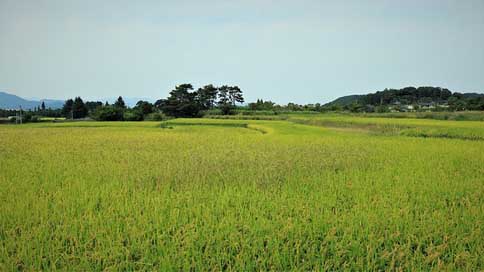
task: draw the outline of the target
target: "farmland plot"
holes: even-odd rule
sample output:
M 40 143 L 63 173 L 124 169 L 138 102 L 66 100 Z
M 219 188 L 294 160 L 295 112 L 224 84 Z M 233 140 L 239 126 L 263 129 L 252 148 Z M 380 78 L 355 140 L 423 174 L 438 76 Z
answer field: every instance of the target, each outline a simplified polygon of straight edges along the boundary
M 245 120 L 177 119 L 166 122 L 113 123 L 89 122 L 0 126 L 0 270 L 264 270 L 335 270 L 344 269 L 367 270 L 484 270 L 484 232 L 484 142 L 480 137 L 483 128 L 480 122 L 462 123 L 463 128 L 453 122 L 424 120 L 417 124 L 374 118 L 378 124 L 392 124 L 407 129 L 438 129 L 439 134 L 448 129 L 452 135 L 475 135 L 471 137 L 421 137 L 417 132 L 377 133 L 334 129 L 327 123 L 362 124 L 360 119 L 297 121 L 291 120 L 261 121 Z

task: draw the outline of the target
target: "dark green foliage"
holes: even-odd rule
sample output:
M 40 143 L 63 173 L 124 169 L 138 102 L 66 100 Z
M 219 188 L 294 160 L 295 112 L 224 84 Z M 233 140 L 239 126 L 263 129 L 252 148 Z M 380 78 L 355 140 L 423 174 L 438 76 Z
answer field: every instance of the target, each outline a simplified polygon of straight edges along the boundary
M 128 120 L 138 121 L 146 119 L 153 120 L 162 120 L 166 119 L 164 114 L 173 117 L 200 117 L 207 111 L 219 111 L 223 114 L 233 114 L 237 107 L 237 103 L 243 103 L 244 99 L 241 89 L 237 86 L 229 86 L 225 85 L 219 88 L 211 84 L 201 87 L 196 92 L 191 84 L 181 84 L 171 91 L 169 97 L 157 101 L 153 104 L 146 101 L 138 101 L 136 105 L 133 109 L 129 109 L 120 95 L 116 101 L 111 107 L 107 101 L 103 106 L 103 103 L 98 101 L 91 101 L 85 102 L 79 97 L 66 100 L 61 110 L 55 111 L 46 108 L 44 103 L 34 110 L 41 116 L 52 117 L 58 117 L 63 116 L 69 119 L 75 119 L 84 118 L 88 115 L 97 120 L 107 121 Z M 13 116 L 17 113 L 12 110 L 0 110 L 0 117 L 6 117 Z M 271 102 L 264 102 L 264 107 L 269 107 L 275 104 Z
M 359 98 L 358 101 L 361 104 L 380 105 L 384 105 L 393 104 L 399 102 L 402 104 L 430 103 L 444 103 L 453 94 L 448 89 L 437 87 L 408 87 L 400 89 L 387 89 L 374 93 L 368 94 L 364 96 Z
M 219 100 L 218 102 L 220 110 L 221 110 L 223 115 L 226 115 L 233 114 L 233 110 L 231 102 L 229 98 L 229 87 L 225 85 L 221 87 L 220 86 L 218 96 Z
M 275 114 L 295 112 L 321 112 L 326 111 L 329 109 L 324 107 L 319 103 L 313 104 L 300 105 L 291 102 L 286 105 L 278 105 L 271 101 L 266 101 L 259 99 L 253 103 L 249 103 L 246 108 L 242 107 L 240 109 L 245 109 L 251 112 L 264 112 L 261 114 L 271 114 L 271 115 Z M 245 113 L 248 114 L 254 114 L 252 113 Z
M 152 113 L 154 108 L 151 103 L 144 101 L 139 101 L 133 109 L 128 109 L 121 95 L 113 105 L 105 104 L 99 101 L 93 101 L 84 103 L 80 97 L 76 97 L 73 101 L 72 99 L 67 100 L 61 112 L 68 118 L 83 118 L 89 115 L 96 120 L 103 121 L 120 121 L 124 120 L 131 121 L 143 121 L 145 116 L 146 115 Z
M 32 121 L 32 116 L 33 116 L 32 112 L 28 111 L 30 112 L 23 112 L 22 117 L 22 121 L 23 123 L 27 123 Z
M 389 108 L 387 106 L 383 105 L 380 105 L 375 107 L 375 111 L 378 113 L 383 113 L 390 112 Z
M 468 98 L 467 101 L 467 109 L 469 110 L 473 110 L 484 111 L 484 96 L 479 96 L 481 97 Z
M 74 100 L 70 99 L 66 100 L 61 111 L 63 116 L 67 118 L 74 119 L 84 118 L 86 117 L 88 113 L 88 109 L 81 98 L 77 96 Z
M 61 109 L 53 109 L 49 108 L 42 110 L 42 108 L 40 107 L 33 111 L 29 110 L 30 111 L 21 111 L 24 112 L 31 112 L 36 115 L 38 116 L 49 117 L 60 117 L 62 116 Z M 0 109 L 0 117 L 6 117 L 15 116 L 18 114 L 18 110 L 6 110 Z
M 462 94 L 457 92 L 453 93 L 448 89 L 437 87 L 408 87 L 400 89 L 386 89 L 382 91 L 361 96 L 353 96 L 343 97 L 325 105 L 326 107 L 336 104 L 338 104 L 348 108 L 351 104 L 355 103 L 363 105 L 384 106 L 392 105 L 398 111 L 398 105 L 414 105 L 414 108 L 420 108 L 424 109 L 441 107 L 442 108 L 448 107 L 451 110 L 477 110 L 484 104 L 481 102 L 484 95 L 472 93 Z M 352 102 L 348 104 L 349 100 Z
M 158 100 L 155 104 L 159 109 L 165 113 L 170 116 L 177 117 L 199 117 L 201 108 L 197 100 L 197 92 L 190 92 L 194 87 L 190 84 L 183 84 L 176 86 L 176 88 L 170 92 L 170 96 L 166 99 Z
M 154 112 L 150 114 L 148 114 L 145 118 L 145 120 L 154 121 L 163 121 L 168 119 L 167 116 L 160 112 Z
M 280 110 L 285 111 L 305 112 L 306 111 L 322 111 L 323 109 L 319 103 L 315 104 L 311 104 L 301 105 L 294 103 L 290 102 L 285 106 L 280 106 Z M 277 108 L 277 106 L 274 107 Z
M 94 112 L 93 117 L 95 120 L 102 121 L 122 121 L 123 119 L 123 110 L 118 107 L 117 107 L 109 105 L 108 106 L 100 107 Z
M 74 100 L 72 107 L 72 115 L 74 119 L 86 118 L 84 117 L 86 117 L 88 113 L 88 109 L 85 105 L 83 101 L 80 97 L 76 97 Z
M 155 102 L 154 107 L 169 116 L 176 117 L 200 117 L 204 112 L 214 110 L 216 104 L 223 115 L 224 114 L 232 114 L 236 108 L 237 103 L 243 103 L 244 100 L 242 92 L 238 86 L 229 86 L 225 85 L 218 88 L 211 84 L 203 87 L 194 92 L 191 91 L 195 88 L 190 84 L 181 84 L 171 91 L 169 97 L 165 99 L 161 99 Z
M 114 106 L 121 109 L 125 109 L 126 107 L 126 105 L 122 97 L 120 95 L 117 100 L 114 104 Z
M 134 109 L 138 109 L 143 115 L 147 115 L 151 113 L 153 113 L 154 109 L 154 105 L 152 103 L 145 101 L 140 101 L 142 100 L 138 101 Z
M 224 85 L 219 88 L 219 91 L 218 96 L 219 100 L 218 103 L 219 107 L 224 115 L 228 115 L 233 114 L 236 107 L 236 103 L 241 103 L 245 102 L 243 97 L 242 92 L 238 86 L 230 86 Z
M 73 115 L 72 109 L 73 111 L 73 107 L 74 101 L 71 99 L 67 99 L 69 100 L 66 100 L 63 106 L 61 111 L 63 116 L 67 118 L 73 118 L 72 113 Z
M 364 106 L 362 104 L 356 103 L 352 103 L 352 104 L 348 106 L 349 111 L 352 112 L 362 112 L 364 110 Z
M 248 106 L 250 110 L 273 110 L 274 108 L 275 103 L 271 101 L 263 101 L 262 99 L 258 99 L 255 103 L 249 103 L 249 105 Z
M 206 110 L 211 109 L 215 106 L 215 104 L 217 97 L 218 92 L 218 88 L 213 86 L 214 85 L 210 84 L 203 87 L 204 88 L 199 88 L 197 91 L 196 99 L 197 99 L 200 105 L 202 110 Z
M 241 89 L 237 86 L 230 86 L 228 90 L 229 90 L 229 99 L 235 107 L 236 103 L 243 103 L 244 101 L 243 95 Z
M 345 110 L 353 112 L 370 112 L 368 106 L 376 106 L 375 111 L 380 112 L 393 111 L 415 111 L 419 110 L 428 111 L 449 111 L 480 110 L 484 109 L 484 94 L 470 93 L 461 94 L 457 92 L 453 93 L 448 89 L 437 87 L 407 87 L 400 89 L 387 89 L 378 92 L 365 95 L 357 95 L 341 97 L 332 102 L 325 104 L 324 108 L 331 110 Z M 361 105 L 357 109 L 355 105 Z M 411 108 L 408 107 L 410 104 Z
M 98 107 L 102 107 L 103 105 L 103 103 L 99 101 L 88 101 L 84 103 L 87 108 L 89 113 L 93 113 Z
M 0 109 L 0 117 L 6 117 L 15 116 L 17 111 L 15 110 L 8 110 Z
M 123 118 L 126 121 L 142 121 L 144 120 L 144 116 L 140 109 L 128 109 L 124 111 Z
M 352 103 L 357 102 L 363 97 L 365 96 L 363 95 L 348 95 L 350 96 L 346 96 L 340 97 L 333 101 L 324 105 L 326 107 L 334 109 L 342 109 L 342 107 L 351 105 Z

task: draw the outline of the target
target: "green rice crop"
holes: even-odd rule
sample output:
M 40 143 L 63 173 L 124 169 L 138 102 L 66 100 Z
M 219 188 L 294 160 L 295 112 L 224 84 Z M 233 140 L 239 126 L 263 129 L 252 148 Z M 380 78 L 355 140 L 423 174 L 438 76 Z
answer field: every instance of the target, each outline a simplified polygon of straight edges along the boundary
M 484 111 L 471 111 L 453 112 L 444 112 L 402 112 L 380 113 L 376 113 L 358 114 L 367 117 L 374 117 L 397 118 L 409 118 L 428 119 L 445 120 L 468 121 L 484 121 Z
M 296 123 L 320 126 L 344 128 L 365 130 L 379 134 L 394 135 L 402 135 L 420 137 L 451 138 L 473 140 L 484 140 L 484 122 L 478 121 L 454 121 L 436 120 L 422 119 L 400 118 L 396 119 L 392 118 L 377 118 L 375 117 L 369 118 L 362 116 L 332 115 L 320 115 L 312 117 L 302 117 L 292 116 L 289 120 Z
M 478 271 L 484 269 L 484 141 L 470 141 L 452 138 L 408 137 L 400 133 L 386 134 L 362 133 L 348 129 L 336 129 L 323 125 L 326 120 L 334 123 L 392 125 L 397 127 L 448 130 L 459 134 L 463 129 L 480 135 L 484 125 L 479 122 L 462 122 L 458 124 L 448 121 L 373 118 L 369 121 L 353 117 L 325 120 L 319 116 L 295 120 L 257 120 L 179 119 L 163 122 L 164 130 L 159 122 L 81 122 L 0 126 L 0 270 L 67 270 L 71 271 L 102 270 L 240 270 L 244 271 L 259 270 L 459 270 Z

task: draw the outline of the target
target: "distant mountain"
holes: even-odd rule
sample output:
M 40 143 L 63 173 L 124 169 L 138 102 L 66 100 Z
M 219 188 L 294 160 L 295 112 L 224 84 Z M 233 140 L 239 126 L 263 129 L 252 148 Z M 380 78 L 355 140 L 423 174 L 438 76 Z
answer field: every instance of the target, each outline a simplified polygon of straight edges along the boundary
M 28 100 L 15 95 L 0 91 L 0 109 L 18 109 L 20 106 L 24 109 L 32 109 L 40 106 L 43 101 L 46 107 L 46 108 L 50 108 L 55 109 L 63 107 L 64 102 L 63 100 L 43 99 L 37 101 L 33 100 Z

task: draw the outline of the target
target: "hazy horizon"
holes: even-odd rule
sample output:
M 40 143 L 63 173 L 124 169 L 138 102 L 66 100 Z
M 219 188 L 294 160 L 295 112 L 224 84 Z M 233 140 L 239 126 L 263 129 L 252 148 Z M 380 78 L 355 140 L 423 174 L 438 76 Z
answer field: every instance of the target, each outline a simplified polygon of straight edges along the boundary
M 132 2 L 128 1 L 40 1 L 0 0 L 0 90 L 26 98 L 64 99 L 77 96 L 90 100 L 121 96 L 128 97 L 164 98 L 176 84 L 191 83 L 196 87 L 207 84 L 240 86 L 248 102 L 261 98 L 279 103 L 324 103 L 344 95 L 368 93 L 390 88 L 400 88 L 408 86 L 437 86 L 460 92 L 484 92 L 484 1 L 477 0 L 459 1 L 444 0 L 410 1 L 324 1 L 179 1 L 175 2 L 155 1 Z

